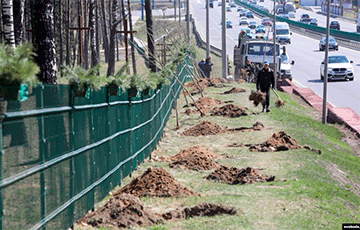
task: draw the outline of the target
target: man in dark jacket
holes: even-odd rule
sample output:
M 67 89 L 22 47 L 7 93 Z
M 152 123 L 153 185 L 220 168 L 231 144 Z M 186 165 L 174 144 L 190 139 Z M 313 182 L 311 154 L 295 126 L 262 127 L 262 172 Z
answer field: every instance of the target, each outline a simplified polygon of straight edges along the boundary
M 264 66 L 258 73 L 256 84 L 256 88 L 262 92 L 266 93 L 266 98 L 265 103 L 261 104 L 263 105 L 263 109 L 262 111 L 263 113 L 265 109 L 267 111 L 265 112 L 270 112 L 269 108 L 270 100 L 270 88 L 273 88 L 274 90 L 275 84 L 274 73 L 272 69 L 269 68 L 269 63 L 270 62 L 266 61 L 264 62 Z
M 202 59 L 198 64 L 199 68 L 200 68 L 201 75 L 204 79 L 205 77 L 205 68 L 206 62 L 205 64 L 205 59 Z
M 212 71 L 212 67 L 213 63 L 211 62 L 211 58 L 210 55 L 207 59 L 206 57 L 205 66 L 205 75 L 209 80 L 210 76 L 210 72 Z

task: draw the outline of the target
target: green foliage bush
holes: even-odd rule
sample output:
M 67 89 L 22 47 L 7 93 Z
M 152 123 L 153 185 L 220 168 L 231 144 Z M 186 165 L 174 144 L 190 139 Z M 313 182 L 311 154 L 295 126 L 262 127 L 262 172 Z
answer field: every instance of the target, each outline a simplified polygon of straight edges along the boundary
M 5 85 L 15 83 L 19 84 L 24 83 L 28 83 L 29 87 L 33 87 L 37 83 L 39 82 L 37 75 L 40 70 L 37 64 L 35 63 L 34 58 L 36 55 L 33 51 L 33 46 L 29 43 L 25 43 L 14 48 L 0 43 L 0 77 L 1 83 Z
M 100 90 L 100 88 L 108 84 L 111 79 L 103 75 L 100 75 L 100 69 L 101 65 L 99 64 L 88 70 L 85 69 L 80 66 L 71 67 L 67 66 L 64 66 L 64 70 L 65 77 L 69 82 L 71 85 L 75 85 L 80 88 L 90 87 L 94 89 L 95 91 Z

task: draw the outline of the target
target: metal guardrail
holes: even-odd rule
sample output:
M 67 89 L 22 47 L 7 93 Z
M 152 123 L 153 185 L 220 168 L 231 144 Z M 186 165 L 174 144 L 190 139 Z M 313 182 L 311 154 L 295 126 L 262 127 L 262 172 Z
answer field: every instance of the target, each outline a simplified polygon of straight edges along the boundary
M 304 35 L 314 38 L 314 35 L 317 39 L 321 39 L 326 34 L 326 28 L 306 24 L 292 20 L 283 18 L 276 15 L 276 20 L 284 22 L 287 22 L 292 30 L 299 32 Z M 351 49 L 358 50 L 360 49 L 360 34 L 343 31 L 333 30 L 335 29 L 330 29 L 330 35 L 336 38 L 340 45 Z M 273 17 L 273 15 L 241 1 L 237 0 L 238 3 L 250 9 L 257 15 L 261 17 L 267 16 L 268 17 Z

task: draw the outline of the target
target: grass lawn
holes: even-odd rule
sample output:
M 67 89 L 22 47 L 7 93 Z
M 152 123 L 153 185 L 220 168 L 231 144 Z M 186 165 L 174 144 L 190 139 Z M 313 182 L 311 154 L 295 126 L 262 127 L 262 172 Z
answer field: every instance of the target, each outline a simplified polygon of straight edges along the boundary
M 184 96 L 180 96 L 177 104 L 180 128 L 176 130 L 176 118 L 174 109 L 165 129 L 165 134 L 158 147 L 152 154 L 153 158 L 157 156 L 169 157 L 175 155 L 184 149 L 195 146 L 203 146 L 221 156 L 216 162 L 223 165 L 241 168 L 251 167 L 260 169 L 262 173 L 275 176 L 275 181 L 264 183 L 241 185 L 230 185 L 203 179 L 213 171 L 195 171 L 179 168 L 170 168 L 167 162 L 161 162 L 147 161 L 138 167 L 131 177 L 125 178 L 122 185 L 117 188 L 123 187 L 150 167 L 161 167 L 170 173 L 184 186 L 202 195 L 178 198 L 162 198 L 146 197 L 140 199 L 155 212 L 159 213 L 176 208 L 192 207 L 202 202 L 206 202 L 235 207 L 239 214 L 235 216 L 222 215 L 211 217 L 198 217 L 185 219 L 181 221 L 169 221 L 159 225 L 132 229 L 252 229 L 341 229 L 342 223 L 360 223 L 360 166 L 359 152 L 354 150 L 345 140 L 351 134 L 342 132 L 343 127 L 331 124 L 325 125 L 321 123 L 319 113 L 295 96 L 279 92 L 280 97 L 286 102 L 284 107 L 276 108 L 274 104 L 276 97 L 272 92 L 271 99 L 270 113 L 261 113 L 261 106 L 255 107 L 248 99 L 250 92 L 255 89 L 255 85 L 247 83 L 227 83 L 222 88 L 210 87 L 205 89 L 204 96 L 226 101 L 233 101 L 233 104 L 247 107 L 249 112 L 259 113 L 235 118 L 229 118 L 209 115 L 202 117 L 198 114 L 188 115 L 184 113 L 186 104 Z M 248 147 L 228 147 L 231 143 L 259 144 L 270 138 L 272 134 L 281 131 L 285 131 L 301 145 L 308 145 L 316 149 L 321 150 L 321 154 L 305 149 L 301 149 L 276 152 L 251 152 Z M 264 123 L 265 129 L 254 132 L 236 132 L 205 136 L 194 137 L 184 136 L 182 132 L 205 120 L 230 128 L 245 126 L 250 126 L 256 122 Z M 221 77 L 221 59 L 213 55 L 212 61 L 215 63 L 212 77 Z M 246 89 L 246 93 L 228 94 L 222 93 L 234 87 Z M 205 56 L 205 51 L 199 48 L 198 61 Z M 77 225 L 75 229 L 92 229 Z M 109 199 L 109 196 L 97 206 L 99 206 Z M 194 99 L 198 99 L 201 95 L 194 95 Z

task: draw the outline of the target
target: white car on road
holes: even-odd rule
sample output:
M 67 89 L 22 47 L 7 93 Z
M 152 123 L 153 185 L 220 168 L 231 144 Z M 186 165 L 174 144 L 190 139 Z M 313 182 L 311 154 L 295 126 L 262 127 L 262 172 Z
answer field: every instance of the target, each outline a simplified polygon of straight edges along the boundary
M 344 55 L 330 55 L 328 59 L 328 79 L 329 81 L 334 80 L 348 80 L 353 81 L 354 79 L 354 69 L 352 65 L 353 61 L 351 61 Z M 320 69 L 321 80 L 324 80 L 325 70 L 325 65 L 324 60 L 321 64 Z

